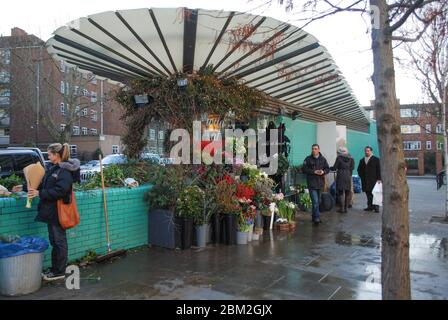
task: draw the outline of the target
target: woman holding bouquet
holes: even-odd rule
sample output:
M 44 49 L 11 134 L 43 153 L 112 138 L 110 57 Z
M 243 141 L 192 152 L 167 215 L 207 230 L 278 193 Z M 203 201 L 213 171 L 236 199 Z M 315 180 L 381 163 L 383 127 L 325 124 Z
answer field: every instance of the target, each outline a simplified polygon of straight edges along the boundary
M 64 203 L 70 203 L 73 182 L 79 181 L 79 172 L 80 162 L 76 159 L 69 159 L 70 155 L 70 148 L 68 144 L 55 143 L 48 146 L 48 156 L 50 164 L 47 168 L 41 183 L 37 189 L 28 188 L 28 198 L 39 197 L 38 214 L 34 220 L 48 224 L 49 239 L 52 246 L 52 266 L 50 270 L 42 275 L 44 280 L 51 281 L 65 278 L 65 270 L 67 262 L 68 250 L 66 234 L 66 230 L 62 228 L 58 220 L 57 205 L 57 200 L 63 199 Z M 23 186 L 17 186 L 13 188 L 14 192 L 20 191 Z

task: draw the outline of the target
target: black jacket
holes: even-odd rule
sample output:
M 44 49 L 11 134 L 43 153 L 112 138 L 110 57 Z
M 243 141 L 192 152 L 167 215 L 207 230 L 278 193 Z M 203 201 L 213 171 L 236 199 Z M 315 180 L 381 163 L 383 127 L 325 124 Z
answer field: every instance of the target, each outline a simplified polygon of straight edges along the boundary
M 307 180 L 308 189 L 323 189 L 325 185 L 325 175 L 329 173 L 330 169 L 326 159 L 319 153 L 318 158 L 314 158 L 313 155 L 308 156 L 304 161 L 303 166 L 303 173 L 306 174 Z M 325 174 L 324 175 L 320 176 L 314 173 L 315 170 L 323 170 Z
M 39 191 L 39 196 L 40 200 L 38 206 L 38 214 L 35 220 L 41 222 L 52 224 L 59 224 L 57 210 L 57 200 L 63 199 L 64 203 L 69 203 L 72 190 L 72 185 L 76 180 L 79 175 L 79 160 L 75 159 L 70 159 L 69 162 L 62 162 L 58 165 L 50 165 L 48 166 L 44 177 L 38 189 Z
M 352 173 L 354 169 L 355 164 L 353 158 L 349 155 L 338 155 L 335 162 L 331 169 L 337 171 L 336 186 L 337 190 L 351 190 Z
M 366 166 L 365 161 L 364 157 L 360 161 L 357 170 L 362 182 L 362 188 L 364 192 L 371 192 L 375 185 L 378 180 L 381 180 L 380 163 L 379 157 L 372 156 Z

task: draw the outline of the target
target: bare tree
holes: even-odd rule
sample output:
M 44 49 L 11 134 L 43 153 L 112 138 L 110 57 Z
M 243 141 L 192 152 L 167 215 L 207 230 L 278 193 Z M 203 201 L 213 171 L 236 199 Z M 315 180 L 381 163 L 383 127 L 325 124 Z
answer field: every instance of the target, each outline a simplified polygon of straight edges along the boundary
M 448 84 L 448 3 L 443 1 L 430 4 L 423 9 L 423 17 L 430 17 L 435 14 L 435 17 L 427 26 L 422 35 L 417 41 L 411 45 L 408 42 L 405 47 L 406 51 L 409 55 L 409 59 L 408 66 L 413 70 L 416 77 L 420 83 L 425 94 L 433 103 L 429 105 L 424 103 L 419 111 L 432 116 L 438 119 L 442 126 L 442 131 L 431 130 L 432 134 L 443 136 L 443 148 L 445 163 L 445 172 L 448 172 L 448 156 L 447 133 L 447 106 Z M 448 223 L 448 188 L 445 199 L 445 219 Z
M 65 65 L 58 66 L 52 58 L 40 51 L 46 48 L 24 48 L 19 51 L 12 50 L 13 54 L 20 62 L 14 72 L 16 76 L 15 81 L 11 81 L 11 89 L 15 91 L 15 97 L 24 119 L 29 119 L 31 116 L 35 118 L 31 120 L 34 130 L 38 131 L 41 123 L 53 139 L 62 143 L 70 142 L 74 126 L 80 122 L 81 118 L 90 116 L 87 111 L 87 107 L 94 107 L 98 102 L 98 97 L 87 90 L 88 84 L 96 80 L 94 75 L 81 73 L 75 68 L 66 68 Z M 62 115 L 65 126 L 61 128 L 60 119 L 58 122 L 58 114 Z
M 378 140 L 382 161 L 381 174 L 383 182 L 382 249 L 382 299 L 411 299 L 409 259 L 409 220 L 408 203 L 409 191 L 406 178 L 403 145 L 401 136 L 399 106 L 396 96 L 393 45 L 393 41 L 400 43 L 417 41 L 439 13 L 435 12 L 428 16 L 424 13 L 428 5 L 437 2 L 444 2 L 448 0 L 397 0 L 393 1 L 379 0 L 369 0 L 369 9 L 367 1 L 357 0 L 342 0 L 337 3 L 330 0 L 306 0 L 301 10 L 303 18 L 299 18 L 305 25 L 340 12 L 347 12 L 370 13 L 372 25 L 371 34 L 374 71 L 372 77 L 375 94 L 375 106 L 377 121 Z M 415 17 L 416 21 L 408 31 L 405 36 L 396 34 L 410 21 L 410 17 Z M 288 10 L 292 10 L 297 0 L 279 0 Z

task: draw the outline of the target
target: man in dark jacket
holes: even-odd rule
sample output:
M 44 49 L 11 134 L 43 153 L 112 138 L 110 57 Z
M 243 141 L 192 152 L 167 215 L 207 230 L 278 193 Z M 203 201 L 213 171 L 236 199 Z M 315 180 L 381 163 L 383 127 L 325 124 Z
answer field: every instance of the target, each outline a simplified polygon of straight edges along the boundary
M 373 155 L 373 150 L 369 145 L 365 149 L 365 157 L 360 160 L 357 170 L 359 175 L 361 179 L 362 186 L 362 190 L 366 193 L 367 199 L 367 208 L 364 209 L 364 211 L 372 211 L 379 212 L 379 206 L 373 204 L 373 196 L 372 192 L 374 187 L 377 182 L 381 183 L 380 160 Z
M 321 155 L 319 145 L 313 143 L 312 148 L 312 154 L 307 157 L 304 161 L 303 166 L 303 171 L 306 175 L 307 179 L 307 184 L 310 195 L 312 202 L 312 220 L 315 226 L 321 223 L 320 217 L 320 213 L 319 209 L 321 193 L 325 185 L 325 175 L 329 173 L 330 169 L 326 159 Z

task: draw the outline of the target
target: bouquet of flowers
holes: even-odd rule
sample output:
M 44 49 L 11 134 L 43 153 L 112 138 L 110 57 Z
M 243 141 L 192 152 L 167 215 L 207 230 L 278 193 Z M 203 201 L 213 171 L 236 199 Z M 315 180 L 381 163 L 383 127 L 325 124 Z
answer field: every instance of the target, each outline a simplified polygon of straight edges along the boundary
M 37 189 L 39 186 L 45 174 L 45 170 L 42 165 L 38 161 L 37 163 L 26 166 L 23 170 L 24 175 L 27 183 L 28 190 L 33 189 Z M 28 198 L 27 201 L 26 208 L 31 208 L 32 204 L 32 198 Z
M 253 225 L 255 216 L 256 214 L 256 207 L 247 203 L 244 203 L 241 211 L 239 219 L 239 227 L 240 231 L 245 232 L 249 231 L 251 225 Z

